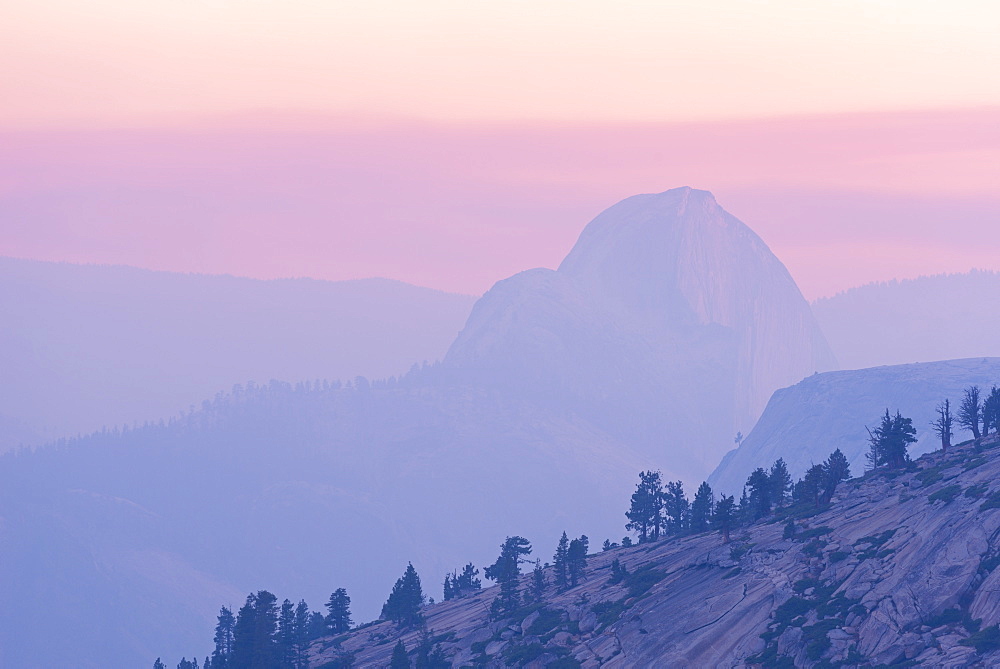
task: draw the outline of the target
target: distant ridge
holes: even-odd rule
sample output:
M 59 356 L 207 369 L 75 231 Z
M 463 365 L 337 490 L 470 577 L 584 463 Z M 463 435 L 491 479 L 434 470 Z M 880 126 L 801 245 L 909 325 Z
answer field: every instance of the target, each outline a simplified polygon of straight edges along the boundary
M 475 299 L 379 278 L 332 282 L 307 278 L 263 280 L 231 276 L 167 272 L 116 265 L 82 265 L 0 257 L 0 366 L 4 371 L 4 383 L 0 389 L 0 414 L 11 418 L 0 422 L 0 450 L 112 426 L 164 418 L 249 379 L 263 384 L 273 378 L 291 381 L 320 378 L 385 377 L 405 373 L 412 364 L 441 358 L 465 319 Z
M 967 273 L 944 274 L 863 285 L 814 302 L 811 309 L 843 368 L 861 368 L 890 364 L 900 364 L 985 356 L 1000 356 L 1000 310 L 1000 272 L 973 270 Z

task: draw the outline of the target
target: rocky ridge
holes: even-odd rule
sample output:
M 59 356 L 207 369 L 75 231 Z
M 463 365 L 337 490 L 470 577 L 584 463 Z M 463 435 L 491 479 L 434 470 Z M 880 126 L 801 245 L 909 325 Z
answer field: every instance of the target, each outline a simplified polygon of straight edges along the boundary
M 1000 507 L 1000 440 L 993 436 L 978 445 L 968 443 L 922 456 L 904 470 L 874 472 L 841 484 L 829 507 L 808 511 L 788 509 L 732 535 L 729 545 L 716 532 L 611 550 L 590 557 L 586 581 L 560 594 L 552 591 L 505 620 L 491 621 L 487 612 L 496 592 L 492 587 L 473 596 L 425 607 L 426 632 L 456 667 L 607 667 L 872 666 L 892 664 L 983 668 L 1000 664 Z M 386 666 L 398 638 L 413 652 L 422 639 L 419 631 L 401 633 L 390 622 L 375 622 L 336 639 L 322 638 L 312 648 L 311 667 L 333 667 L 349 656 L 357 667 Z M 615 585 L 610 580 L 612 560 L 619 560 L 630 575 Z M 794 522 L 794 536 L 788 539 L 788 521 Z

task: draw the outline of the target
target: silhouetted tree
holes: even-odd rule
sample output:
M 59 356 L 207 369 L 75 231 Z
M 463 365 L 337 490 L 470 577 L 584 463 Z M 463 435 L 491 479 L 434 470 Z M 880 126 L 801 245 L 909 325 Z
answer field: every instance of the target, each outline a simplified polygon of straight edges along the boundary
M 537 601 L 541 599 L 547 584 L 545 574 L 540 559 L 536 559 L 534 568 L 532 574 L 532 590 L 531 592 L 533 599 Z
M 825 502 L 829 502 L 833 495 L 839 482 L 850 479 L 850 469 L 848 461 L 838 447 L 823 464 L 824 484 L 824 488 L 822 496 Z
M 769 473 L 769 491 L 770 503 L 775 507 L 781 507 L 786 503 L 792 488 L 792 480 L 785 463 L 782 458 L 778 458 L 772 466 Z
M 411 666 L 405 646 L 401 639 L 393 648 L 390 663 L 390 669 L 410 669 Z
M 295 667 L 297 656 L 296 650 L 297 632 L 295 625 L 295 608 L 290 600 L 284 599 L 279 612 L 277 640 L 278 646 L 278 654 L 282 669 Z
M 571 587 L 575 587 L 583 576 L 586 568 L 587 554 L 589 550 L 589 540 L 586 535 L 582 535 L 579 539 L 574 539 L 570 542 L 567 554 L 567 565 Z
M 154 663 L 153 668 L 154 669 L 166 669 L 166 665 L 162 662 L 160 658 L 157 658 Z
M 725 544 L 730 542 L 730 531 L 734 522 L 735 508 L 735 502 L 733 496 L 722 495 L 715 507 L 712 523 L 723 535 Z
M 177 665 L 177 669 L 198 669 L 197 659 L 195 658 L 191 661 L 186 660 L 185 656 Z
M 401 628 L 411 628 L 422 622 L 421 608 L 425 604 L 419 576 L 410 562 L 401 577 L 397 580 L 387 601 L 382 607 L 381 618 L 397 623 Z
M 640 543 L 658 539 L 663 519 L 662 515 L 663 493 L 661 476 L 659 471 L 640 472 L 640 479 L 635 492 L 632 496 L 630 510 L 625 514 L 629 521 L 625 526 L 627 530 L 638 532 Z
M 606 551 L 611 550 L 618 547 L 620 545 L 616 542 L 612 542 L 607 538 L 602 545 L 602 551 Z
M 907 451 L 909 444 L 916 441 L 916 432 L 912 425 L 912 419 L 902 417 L 898 410 L 896 416 L 891 416 L 887 408 L 879 426 L 873 430 L 869 429 L 869 440 L 870 448 L 867 458 L 871 469 L 884 465 L 894 468 L 903 466 L 909 459 Z
M 214 639 L 215 649 L 212 654 L 212 669 L 227 669 L 230 665 L 234 643 L 235 619 L 230 609 L 223 605 L 218 616 Z
M 964 394 L 957 417 L 958 424 L 972 431 L 974 440 L 981 439 L 980 428 L 981 408 L 979 387 L 974 385 L 965 389 Z
M 569 540 L 565 530 L 559 540 L 553 559 L 554 586 L 559 590 L 567 588 L 568 583 L 568 566 L 567 564 Z
M 950 401 L 946 399 L 936 407 L 938 416 L 935 420 L 931 422 L 931 426 L 940 439 L 942 451 L 946 453 L 951 444 L 951 439 L 953 435 L 953 419 L 950 408 Z
M 714 502 L 714 497 L 711 487 L 704 481 L 699 487 L 691 504 L 690 525 L 691 531 L 696 533 L 707 531 L 713 510 Z
M 665 526 L 669 533 L 677 535 L 685 531 L 688 522 L 689 502 L 684 494 L 682 481 L 668 482 L 663 496 L 663 508 L 666 518 Z
M 989 395 L 983 401 L 983 436 L 989 435 L 991 428 L 994 433 L 1000 434 L 1000 390 L 995 386 L 993 386 Z
M 327 630 L 325 616 L 321 613 L 317 611 L 314 611 L 309 614 L 307 633 L 309 640 L 313 640 L 321 637 L 325 635 Z
M 341 634 L 350 630 L 352 623 L 350 608 L 350 604 L 351 600 L 345 588 L 338 588 L 331 595 L 326 607 L 328 611 L 326 618 L 328 629 L 334 634 Z
M 770 479 L 766 471 L 762 468 L 756 468 L 747 479 L 746 489 L 749 489 L 749 498 L 748 502 L 749 516 L 749 521 L 756 521 L 770 514 L 771 504 L 770 494 L 771 490 L 771 484 Z
M 628 548 L 633 546 L 633 542 L 631 537 L 629 536 L 624 536 L 621 544 L 623 548 Z
M 485 577 L 499 584 L 500 594 L 494 601 L 492 612 L 496 614 L 513 611 L 520 605 L 520 594 L 517 587 L 522 557 L 531 554 L 531 544 L 524 538 L 519 536 L 508 537 L 501 546 L 501 552 L 496 562 L 484 570 Z
M 822 464 L 817 464 L 810 467 L 806 472 L 804 476 L 796 486 L 793 494 L 796 502 L 816 506 L 820 504 L 821 498 L 826 486 L 826 473 Z
M 230 666 L 234 669 L 264 669 L 280 665 L 276 640 L 278 616 L 277 598 L 268 591 L 262 590 L 257 593 L 249 595 L 245 604 L 238 612 L 235 625 L 232 661 Z
M 295 609 L 296 649 L 296 669 L 308 669 L 307 651 L 310 639 L 310 614 L 308 606 L 304 600 L 300 600 Z

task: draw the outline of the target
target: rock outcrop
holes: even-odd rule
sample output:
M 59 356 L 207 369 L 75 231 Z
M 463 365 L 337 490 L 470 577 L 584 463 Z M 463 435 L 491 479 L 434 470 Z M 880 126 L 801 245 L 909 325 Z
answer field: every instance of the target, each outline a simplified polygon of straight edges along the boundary
M 841 484 L 828 508 L 788 510 L 735 534 L 728 545 L 714 532 L 591 555 L 586 581 L 562 593 L 551 592 L 507 618 L 491 621 L 487 611 L 496 591 L 488 588 L 471 597 L 425 607 L 426 632 L 454 666 L 550 666 L 614 667 L 867 666 L 908 662 L 925 666 L 986 667 L 1000 664 L 1000 441 L 994 436 L 978 445 L 968 444 L 923 456 L 903 470 L 875 472 Z M 414 651 L 422 639 L 417 631 L 400 632 L 392 623 L 378 622 L 336 639 L 321 639 L 312 648 L 312 666 L 319 667 L 349 655 L 358 667 L 385 666 L 397 638 Z M 619 584 L 610 579 L 613 559 L 630 572 Z M 788 538 L 787 524 L 794 524 L 794 535 Z
M 874 427 L 886 409 L 911 418 L 919 440 L 910 450 L 915 456 L 940 448 L 940 441 L 930 428 L 938 404 L 948 397 L 955 413 L 966 387 L 977 384 L 986 392 L 1000 381 L 1000 358 L 975 358 L 824 373 L 810 376 L 793 386 L 776 391 L 759 421 L 740 445 L 725 456 L 708 480 L 715 490 L 738 496 L 749 472 L 760 466 L 768 466 L 780 457 L 784 459 L 793 477 L 799 477 L 813 464 L 822 462 L 838 447 L 847 457 L 854 472 L 863 471 L 868 444 L 867 426 Z M 955 432 L 962 432 L 956 423 Z
M 737 431 L 750 429 L 773 391 L 815 372 L 836 368 L 836 363 L 806 303 L 787 270 L 753 231 L 724 210 L 708 191 L 680 188 L 657 194 L 637 195 L 610 207 L 588 224 L 558 270 L 534 269 L 500 282 L 476 304 L 465 327 L 452 345 L 443 364 L 457 379 L 493 387 L 504 387 L 562 412 L 576 412 L 625 441 L 665 469 L 665 475 L 697 485 L 720 459 Z

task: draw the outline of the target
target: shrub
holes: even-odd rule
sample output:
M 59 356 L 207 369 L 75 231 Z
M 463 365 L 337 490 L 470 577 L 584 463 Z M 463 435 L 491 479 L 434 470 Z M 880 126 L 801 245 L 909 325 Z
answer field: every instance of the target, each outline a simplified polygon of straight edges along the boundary
M 928 500 L 931 504 L 937 501 L 942 501 L 946 504 L 954 500 L 962 491 L 961 485 L 954 484 L 945 487 L 928 496 Z
M 981 655 L 1000 649 L 1000 629 L 997 625 L 993 625 L 977 632 L 968 638 L 958 642 L 962 645 L 975 647 L 977 653 Z

